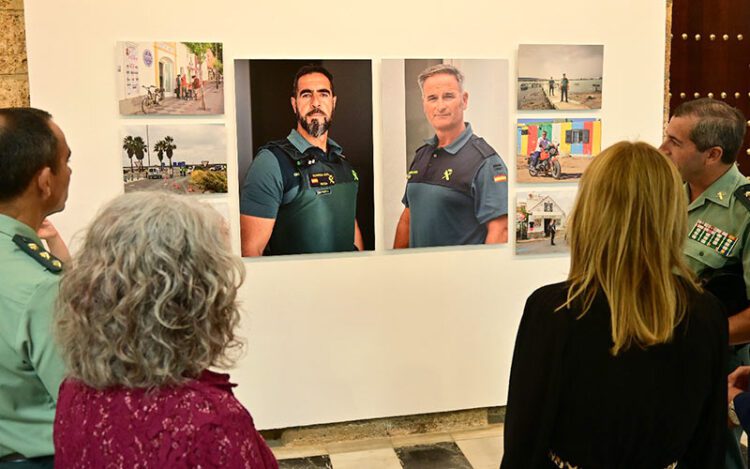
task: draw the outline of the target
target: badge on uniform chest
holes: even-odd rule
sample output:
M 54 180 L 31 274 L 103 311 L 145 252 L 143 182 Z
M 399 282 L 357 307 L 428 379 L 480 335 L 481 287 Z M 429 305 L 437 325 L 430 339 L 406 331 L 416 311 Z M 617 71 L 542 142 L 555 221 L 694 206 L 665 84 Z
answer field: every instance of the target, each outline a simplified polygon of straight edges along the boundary
M 309 178 L 311 187 L 326 187 L 330 186 L 335 185 L 335 178 L 333 173 L 327 172 L 319 172 L 310 174 Z
M 704 221 L 698 220 L 689 233 L 688 237 L 714 250 L 720 254 L 726 256 L 730 255 L 737 241 L 737 236 L 728 233 Z

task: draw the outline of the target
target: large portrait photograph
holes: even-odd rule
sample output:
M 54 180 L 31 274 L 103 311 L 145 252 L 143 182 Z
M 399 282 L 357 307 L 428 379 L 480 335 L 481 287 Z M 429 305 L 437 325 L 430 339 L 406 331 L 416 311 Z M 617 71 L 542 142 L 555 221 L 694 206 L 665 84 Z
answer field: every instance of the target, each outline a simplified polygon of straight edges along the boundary
M 537 45 L 521 44 L 518 51 L 517 110 L 556 110 L 565 111 L 598 109 L 602 108 L 603 62 L 603 45 L 580 45 L 546 44 Z
M 392 59 L 383 61 L 381 66 L 383 103 L 385 224 L 386 246 L 396 249 L 501 244 L 508 240 L 508 166 L 511 156 L 503 153 L 507 147 L 508 125 L 507 105 L 508 65 L 506 60 L 480 59 Z
M 223 68 L 223 43 L 189 42 L 153 42 L 118 42 L 116 48 L 116 82 L 118 104 L 120 115 L 127 116 L 166 115 L 174 116 L 187 115 L 220 115 L 224 113 Z
M 243 257 L 330 253 L 351 253 L 374 249 L 372 81 L 371 60 L 305 60 L 235 60 L 235 74 L 240 223 L 242 253 Z

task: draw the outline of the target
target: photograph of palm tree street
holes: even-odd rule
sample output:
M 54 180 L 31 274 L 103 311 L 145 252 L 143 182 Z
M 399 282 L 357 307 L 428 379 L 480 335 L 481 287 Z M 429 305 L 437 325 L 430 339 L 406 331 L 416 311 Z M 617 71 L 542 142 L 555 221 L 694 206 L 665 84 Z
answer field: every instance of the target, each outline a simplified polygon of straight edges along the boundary
M 224 125 L 134 125 L 123 127 L 121 131 L 120 146 L 125 192 L 148 190 L 164 190 L 182 194 L 227 193 L 226 134 Z

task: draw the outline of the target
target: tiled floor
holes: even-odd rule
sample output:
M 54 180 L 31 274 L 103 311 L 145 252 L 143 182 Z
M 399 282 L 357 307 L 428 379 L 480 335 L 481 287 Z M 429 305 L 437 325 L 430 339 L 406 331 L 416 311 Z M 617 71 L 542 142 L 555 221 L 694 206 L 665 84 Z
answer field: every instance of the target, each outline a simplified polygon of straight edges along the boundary
M 470 469 L 498 469 L 502 454 L 502 444 L 503 424 L 496 424 L 476 430 L 450 433 L 436 433 L 331 443 L 314 446 L 272 447 L 282 469 Z

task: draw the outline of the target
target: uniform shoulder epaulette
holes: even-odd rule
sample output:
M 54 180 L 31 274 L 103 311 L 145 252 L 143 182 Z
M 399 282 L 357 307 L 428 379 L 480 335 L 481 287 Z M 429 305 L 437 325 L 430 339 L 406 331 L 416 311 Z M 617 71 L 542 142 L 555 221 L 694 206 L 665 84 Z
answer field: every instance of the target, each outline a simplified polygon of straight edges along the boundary
M 415 154 L 418 154 L 423 148 L 428 147 L 433 147 L 433 145 L 429 143 L 425 143 L 419 147 L 415 150 Z
M 282 139 L 270 141 L 260 147 L 259 151 L 264 149 L 269 150 L 273 147 L 279 148 L 286 153 L 291 157 L 296 153 L 296 148 L 286 138 Z
M 735 190 L 734 195 L 737 199 L 740 202 L 744 205 L 746 209 L 750 210 L 750 184 L 746 184 L 741 186 Z
M 485 159 L 489 157 L 498 154 L 482 137 L 478 137 L 472 140 L 472 144 L 480 153 Z
M 43 246 L 32 239 L 16 234 L 12 239 L 17 246 L 22 250 L 52 273 L 59 273 L 62 271 L 63 265 L 60 260 L 46 250 Z

